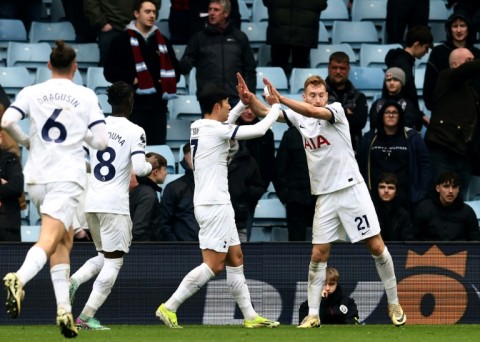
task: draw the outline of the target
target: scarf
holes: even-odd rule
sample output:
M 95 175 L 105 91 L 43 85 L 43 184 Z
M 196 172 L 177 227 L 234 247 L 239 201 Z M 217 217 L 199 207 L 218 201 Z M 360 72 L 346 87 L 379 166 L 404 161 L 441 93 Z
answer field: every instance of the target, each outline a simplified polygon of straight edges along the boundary
M 168 50 L 164 38 L 158 29 L 156 29 L 155 33 L 159 51 L 160 65 L 160 79 L 163 92 L 162 98 L 168 98 L 168 97 L 176 94 L 176 77 L 171 60 L 168 54 Z M 152 78 L 143 59 L 135 30 L 127 29 L 127 32 L 130 38 L 130 44 L 132 49 L 138 80 L 138 87 L 135 93 L 142 95 L 149 94 L 153 94 L 157 92 Z

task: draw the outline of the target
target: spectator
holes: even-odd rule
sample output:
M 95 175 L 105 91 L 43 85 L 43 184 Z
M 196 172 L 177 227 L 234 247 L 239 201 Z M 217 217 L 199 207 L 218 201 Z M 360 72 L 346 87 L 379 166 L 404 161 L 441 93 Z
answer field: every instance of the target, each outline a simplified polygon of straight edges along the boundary
M 167 163 L 166 159 L 162 156 L 156 153 L 151 152 L 146 154 L 147 159 L 153 156 L 157 159 L 159 167 L 152 170 L 148 176 L 144 177 L 137 177 L 138 185 L 131 190 L 129 195 L 130 203 L 130 213 L 133 225 L 132 229 L 133 241 L 156 241 L 160 239 L 160 234 L 159 230 L 160 224 L 160 205 L 157 193 L 161 193 L 161 188 L 157 185 L 163 183 L 167 175 L 166 167 Z
M 465 13 L 469 13 L 472 19 L 473 28 L 471 29 L 475 30 L 475 33 L 471 32 L 474 37 L 476 33 L 480 31 L 480 2 L 477 0 L 471 1 L 473 0 L 447 0 L 447 8 L 453 7 L 454 12 L 459 12 L 461 11 Z
M 183 74 L 188 74 L 192 68 L 196 67 L 196 75 L 197 93 L 209 85 L 222 85 L 226 88 L 232 108 L 238 101 L 238 94 L 236 88 L 236 72 L 241 73 L 245 78 L 247 84 L 250 89 L 256 89 L 256 63 L 247 36 L 242 32 L 233 26 L 229 20 L 230 10 L 230 0 L 209 0 L 208 20 L 203 29 L 196 33 L 189 42 L 179 64 L 179 71 Z
M 440 72 L 433 97 L 433 104 L 430 122 L 425 135 L 425 141 L 429 149 L 431 160 L 437 176 L 446 171 L 454 171 L 460 176 L 461 196 L 465 196 L 470 179 L 474 163 L 479 159 L 479 147 L 478 114 L 477 102 L 478 96 L 470 84 L 470 80 L 480 74 L 480 59 L 472 61 L 474 57 L 470 50 L 463 48 L 457 48 L 450 53 L 449 62 L 450 68 Z
M 432 171 L 428 151 L 419 133 L 413 129 L 409 129 L 404 126 L 404 111 L 398 102 L 390 100 L 385 102 L 384 106 L 380 109 L 376 130 L 368 132 L 361 141 L 357 154 L 357 158 L 360 170 L 369 189 L 372 199 L 378 200 L 378 181 L 382 172 L 391 172 L 396 174 L 399 180 L 397 197 L 399 204 L 409 211 L 416 203 L 425 198 L 431 185 L 431 177 Z
M 183 150 L 184 157 L 180 164 L 185 170 L 185 174 L 181 177 L 170 183 L 165 186 L 160 204 L 160 211 L 159 216 L 161 236 L 159 240 L 166 241 L 198 241 L 198 235 L 199 227 L 194 215 L 193 197 L 195 186 L 192 165 L 192 160 L 191 155 L 190 144 L 189 142 L 184 145 Z
M 402 91 L 405 83 L 405 74 L 401 68 L 393 67 L 387 70 L 385 74 L 385 86 L 381 98 L 374 101 L 371 106 L 369 114 L 370 130 L 375 130 L 377 126 L 377 117 L 380 110 L 386 101 L 392 100 L 398 102 L 402 108 L 405 114 L 405 127 L 414 128 L 420 131 L 421 129 L 421 118 L 418 117 L 418 112 L 414 107 L 410 100 L 405 98 Z
M 280 200 L 286 207 L 286 215 L 289 241 L 303 241 L 307 240 L 307 228 L 312 226 L 315 207 L 315 197 L 311 193 L 310 182 L 307 163 L 302 136 L 295 127 L 291 127 L 284 133 L 277 152 L 275 162 L 275 173 L 274 183 L 277 195 Z
M 0 241 L 21 241 L 20 229 L 21 223 L 21 217 L 20 198 L 23 192 L 24 180 L 22 172 L 21 164 L 17 155 L 3 148 L 3 141 L 2 134 L 0 134 Z
M 436 181 L 436 195 L 421 202 L 415 209 L 413 217 L 413 221 L 415 229 L 415 234 L 418 240 L 425 241 L 476 241 L 480 240 L 480 234 L 479 227 L 476 215 L 472 208 L 463 202 L 459 195 L 461 178 L 454 172 L 448 171 L 441 174 Z
M 42 14 L 42 0 L 2 0 L 0 3 L 0 18 L 5 19 L 19 19 L 23 22 L 28 34 L 32 21 L 40 21 Z
M 95 43 L 97 40 L 97 32 L 96 28 L 92 26 L 86 16 L 85 11 L 85 6 L 83 1 L 61 0 L 65 15 L 64 19 L 72 23 L 73 27 L 74 27 L 76 36 L 75 41 L 77 43 Z
M 174 96 L 176 92 L 176 84 L 180 75 L 176 72 L 178 62 L 171 44 L 154 25 L 158 8 L 155 3 L 149 0 L 134 0 L 134 15 L 136 19 L 129 23 L 125 31 L 112 40 L 107 56 L 104 72 L 106 79 L 111 82 L 124 81 L 135 88 L 134 109 L 129 119 L 144 129 L 148 139 L 147 144 L 152 145 L 166 144 L 167 100 Z
M 353 298 L 351 298 L 343 294 L 339 282 L 339 273 L 334 267 L 327 267 L 326 274 L 325 284 L 322 291 L 322 299 L 320 307 L 320 321 L 324 324 L 359 324 L 359 319 L 357 306 Z M 304 301 L 299 308 L 299 324 L 308 315 L 308 301 Z
M 388 0 L 387 5 L 386 26 L 387 44 L 402 44 L 404 40 L 404 36 L 406 29 L 410 30 L 417 25 L 428 26 L 429 14 L 430 0 L 404 0 L 400 1 L 396 0 Z
M 378 181 L 378 197 L 374 202 L 375 207 L 381 228 L 381 234 L 384 241 L 408 241 L 415 240 L 412 225 L 410 218 L 410 213 L 401 206 L 398 205 L 397 195 L 398 179 L 394 173 L 382 173 Z
M 433 48 L 430 54 L 426 68 L 423 89 L 423 96 L 426 108 L 431 111 L 433 108 L 433 100 L 435 88 L 440 72 L 449 68 L 449 55 L 456 48 L 461 47 L 469 49 L 476 59 L 480 58 L 480 50 L 474 46 L 476 35 L 467 13 L 459 11 L 452 14 L 445 23 L 446 40 Z M 477 76 L 476 90 L 480 95 L 480 80 Z
M 403 88 L 404 97 L 410 100 L 421 117 L 423 122 L 427 123 L 428 119 L 420 110 L 417 90 L 415 84 L 414 69 L 415 71 L 415 60 L 423 57 L 427 53 L 429 48 L 433 47 L 433 37 L 429 28 L 425 26 L 415 26 L 407 32 L 404 48 L 398 48 L 392 49 L 386 54 L 385 61 L 387 68 L 398 67 L 404 71 L 405 75 L 405 84 Z
M 18 143 L 4 130 L 0 130 L 0 135 L 2 139 L 2 145 L 4 149 L 15 154 L 20 158 L 20 149 Z M 0 84 L 0 120 L 1 120 L 5 111 L 11 104 L 10 100 L 8 96 L 5 92 L 2 86 Z
M 251 155 L 245 145 L 245 141 L 239 141 L 231 140 L 228 161 L 228 187 L 233 208 L 235 215 L 235 220 L 240 240 L 240 242 L 247 242 L 251 234 L 251 226 L 248 225 L 250 219 L 253 221 L 253 213 L 258 202 L 266 188 L 261 176 L 259 166 L 255 159 Z
M 329 59 L 328 70 L 328 75 L 325 81 L 327 85 L 328 97 L 328 103 L 340 102 L 344 110 L 349 123 L 352 146 L 355 152 L 362 135 L 362 130 L 365 125 L 367 120 L 368 108 L 366 97 L 362 92 L 356 90 L 349 78 L 350 65 L 349 61 L 349 57 L 346 53 L 339 51 L 331 54 Z
M 290 73 L 289 60 L 291 55 L 293 68 L 306 68 L 310 67 L 309 58 L 311 48 L 316 48 L 318 44 L 320 14 L 327 6 L 327 0 L 308 1 L 284 0 L 263 0 L 263 4 L 268 8 L 267 44 L 271 45 L 272 66 L 282 67 L 288 76 Z

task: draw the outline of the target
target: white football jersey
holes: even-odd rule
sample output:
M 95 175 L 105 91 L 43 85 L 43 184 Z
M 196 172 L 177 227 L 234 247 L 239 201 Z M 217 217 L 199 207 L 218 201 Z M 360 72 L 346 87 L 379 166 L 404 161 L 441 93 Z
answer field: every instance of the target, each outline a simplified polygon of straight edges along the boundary
M 331 121 L 322 120 L 303 116 L 291 110 L 285 110 L 284 116 L 288 122 L 292 124 L 298 129 L 302 136 L 307 158 L 312 194 L 317 195 L 329 193 L 354 185 L 363 181 L 352 147 L 348 121 L 345 115 L 343 108 L 340 103 L 336 102 L 327 106 L 331 111 L 333 116 Z
M 73 181 L 85 186 L 86 170 L 83 147 L 83 141 L 89 128 L 99 123 L 104 124 L 105 118 L 99 106 L 97 97 L 91 89 L 78 85 L 67 79 L 55 78 L 42 83 L 26 87 L 18 95 L 11 107 L 19 111 L 23 117 L 30 116 L 29 132 L 30 140 L 30 150 L 29 157 L 24 171 L 26 184 L 43 184 L 51 182 Z
M 144 164 L 149 164 L 145 159 L 145 155 L 146 137 L 143 128 L 131 122 L 125 117 L 108 116 L 106 119 L 108 136 L 109 135 L 108 146 L 104 151 L 99 151 L 87 145 L 91 166 L 91 172 L 89 180 L 89 185 L 85 201 L 85 212 L 113 213 L 129 215 L 129 190 L 130 178 L 133 162 L 132 157 L 136 155 L 144 156 L 138 161 Z M 143 169 L 147 171 L 152 169 L 149 167 Z

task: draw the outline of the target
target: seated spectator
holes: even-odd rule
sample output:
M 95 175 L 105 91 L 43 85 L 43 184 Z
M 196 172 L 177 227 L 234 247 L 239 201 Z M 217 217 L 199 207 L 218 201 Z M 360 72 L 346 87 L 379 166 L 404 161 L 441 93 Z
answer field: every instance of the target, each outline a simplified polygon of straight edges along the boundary
M 373 200 L 378 200 L 378 181 L 382 173 L 391 172 L 396 174 L 399 181 L 397 189 L 398 203 L 408 211 L 417 203 L 426 197 L 431 185 L 432 173 L 428 150 L 420 134 L 415 130 L 404 127 L 404 112 L 400 104 L 396 101 L 389 100 L 380 108 L 376 129 L 366 133 L 359 146 L 357 153 L 359 168 L 366 182 Z
M 180 164 L 185 170 L 185 174 L 179 178 L 165 186 L 160 204 L 159 222 L 160 224 L 160 241 L 198 241 L 198 237 L 199 227 L 194 214 L 193 197 L 195 187 L 190 146 L 187 142 L 183 148 L 184 157 Z
M 458 196 L 460 188 L 460 178 L 458 174 L 454 172 L 448 171 L 441 174 L 436 181 L 436 195 L 421 202 L 417 205 L 413 214 L 413 222 L 416 239 L 423 241 L 476 241 L 480 240 L 480 235 L 479 226 L 476 215 L 472 208 L 463 202 L 462 198 Z
M 166 159 L 162 156 L 156 153 L 151 152 L 146 154 L 147 159 L 154 156 L 157 160 L 159 167 L 152 170 L 148 176 L 142 177 L 136 177 L 139 184 L 130 191 L 130 213 L 133 225 L 132 228 L 133 241 L 159 241 L 159 229 L 160 225 L 159 221 L 160 211 L 160 205 L 157 192 L 161 192 L 161 188 L 157 185 L 163 183 L 167 175 L 166 167 L 167 163 Z
M 334 267 L 327 267 L 325 284 L 322 291 L 322 297 L 320 307 L 320 320 L 322 324 L 359 324 L 359 319 L 357 306 L 353 298 L 348 297 L 343 294 L 339 282 L 339 273 Z M 304 301 L 299 308 L 299 323 L 308 315 L 308 301 Z
M 21 223 L 21 213 L 20 202 L 19 200 L 23 192 L 24 178 L 20 161 L 17 155 L 4 149 L 2 143 L 3 141 L 1 133 L 0 135 L 0 241 L 21 241 L 20 229 Z
M 403 87 L 405 84 L 405 74 L 401 68 L 393 67 L 387 70 L 385 74 L 385 86 L 380 99 L 374 101 L 369 112 L 370 130 L 375 130 L 377 124 L 376 120 L 377 120 L 378 113 L 387 100 L 397 101 L 402 108 L 405 114 L 405 127 L 414 128 L 421 131 L 421 125 L 416 125 L 417 117 L 417 112 L 412 103 L 412 102 L 403 95 Z
M 378 198 L 374 202 L 381 229 L 381 235 L 384 241 L 410 241 L 415 240 L 409 212 L 408 212 L 402 207 L 398 205 L 396 193 L 397 193 L 398 179 L 394 173 L 381 173 L 378 184 Z

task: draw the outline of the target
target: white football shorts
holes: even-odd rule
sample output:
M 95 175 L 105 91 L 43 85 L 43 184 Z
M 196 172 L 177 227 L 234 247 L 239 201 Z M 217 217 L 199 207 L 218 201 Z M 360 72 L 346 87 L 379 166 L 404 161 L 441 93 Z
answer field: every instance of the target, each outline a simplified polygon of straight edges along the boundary
M 132 239 L 132 222 L 130 216 L 126 215 L 109 213 L 86 213 L 86 220 L 97 250 L 107 252 L 122 251 L 128 254 Z

